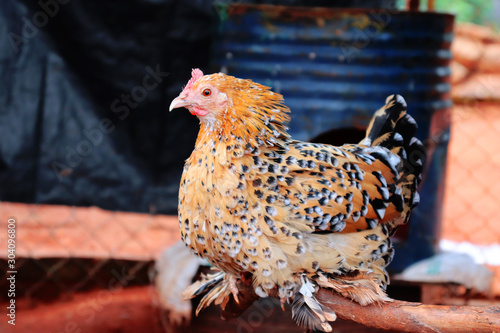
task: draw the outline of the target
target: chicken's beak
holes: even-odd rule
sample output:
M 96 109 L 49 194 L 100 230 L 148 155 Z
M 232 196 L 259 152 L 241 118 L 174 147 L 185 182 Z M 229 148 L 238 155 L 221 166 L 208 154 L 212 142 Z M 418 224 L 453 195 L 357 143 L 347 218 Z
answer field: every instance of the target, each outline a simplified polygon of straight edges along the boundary
M 169 108 L 169 112 L 176 108 L 185 107 L 190 105 L 193 103 L 183 98 L 180 97 L 182 96 L 178 96 L 172 101 Z

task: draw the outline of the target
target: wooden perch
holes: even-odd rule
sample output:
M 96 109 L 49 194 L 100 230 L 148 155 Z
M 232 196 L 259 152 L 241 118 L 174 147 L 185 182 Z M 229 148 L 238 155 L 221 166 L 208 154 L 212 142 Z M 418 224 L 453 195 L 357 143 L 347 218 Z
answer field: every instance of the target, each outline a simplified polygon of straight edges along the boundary
M 419 303 L 407 302 L 395 300 L 387 303 L 364 306 L 349 300 L 338 294 L 326 289 L 321 289 L 317 296 L 321 303 L 334 310 L 340 318 L 357 322 L 368 326 L 382 329 L 406 332 L 491 332 L 500 330 L 500 307 L 496 306 L 487 307 L 469 306 L 448 306 L 426 305 Z
M 394 300 L 393 302 L 363 306 L 348 299 L 335 292 L 325 289 L 320 289 L 316 296 L 321 303 L 335 311 L 338 317 L 356 322 L 374 328 L 404 332 L 426 333 L 431 332 L 451 333 L 488 332 L 500 332 L 500 307 L 496 306 L 481 307 L 477 306 L 440 306 Z M 232 298 L 223 312 L 223 318 L 236 317 L 245 311 L 258 298 L 249 282 L 238 281 L 240 303 L 238 305 Z

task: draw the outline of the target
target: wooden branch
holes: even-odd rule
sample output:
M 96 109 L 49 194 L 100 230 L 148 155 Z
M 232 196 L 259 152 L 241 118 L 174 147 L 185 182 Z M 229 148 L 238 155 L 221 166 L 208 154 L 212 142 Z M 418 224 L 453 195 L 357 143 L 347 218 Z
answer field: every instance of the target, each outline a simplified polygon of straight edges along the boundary
M 346 320 L 350 320 L 374 328 L 404 332 L 426 333 L 430 332 L 451 333 L 488 332 L 500 332 L 500 306 L 440 306 L 394 300 L 393 302 L 363 306 L 346 298 L 335 292 L 325 289 L 320 289 L 316 295 L 317 299 L 323 304 L 336 312 L 338 317 Z M 239 305 L 231 299 L 223 313 L 223 318 L 229 318 L 237 316 L 242 313 L 258 298 L 249 282 L 238 281 L 238 287 L 242 301 Z
M 318 300 L 323 304 L 334 310 L 340 318 L 357 322 L 367 326 L 383 329 L 407 332 L 440 332 L 444 333 L 451 332 L 462 333 L 471 332 L 491 332 L 500 330 L 500 307 L 496 306 L 485 307 L 471 306 L 440 306 L 394 300 L 393 302 L 363 306 L 329 290 L 321 289 L 317 295 Z

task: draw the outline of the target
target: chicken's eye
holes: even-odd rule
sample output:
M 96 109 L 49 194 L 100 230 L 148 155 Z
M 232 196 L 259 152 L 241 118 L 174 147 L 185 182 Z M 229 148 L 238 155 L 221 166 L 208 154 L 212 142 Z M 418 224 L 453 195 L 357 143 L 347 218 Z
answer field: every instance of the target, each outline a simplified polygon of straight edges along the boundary
M 202 94 L 207 97 L 211 95 L 212 93 L 210 89 L 205 89 Z

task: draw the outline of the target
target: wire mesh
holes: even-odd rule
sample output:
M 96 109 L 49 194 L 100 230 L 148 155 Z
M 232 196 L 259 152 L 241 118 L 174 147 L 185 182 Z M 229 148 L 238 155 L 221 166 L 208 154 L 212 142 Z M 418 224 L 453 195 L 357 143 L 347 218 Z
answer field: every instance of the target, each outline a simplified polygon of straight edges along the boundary
M 443 211 L 442 238 L 460 242 L 469 242 L 482 245 L 500 244 L 500 218 L 496 212 L 499 204 L 500 194 L 500 104 L 488 103 L 477 103 L 469 105 L 456 105 L 452 112 L 452 130 L 448 156 L 447 178 Z

